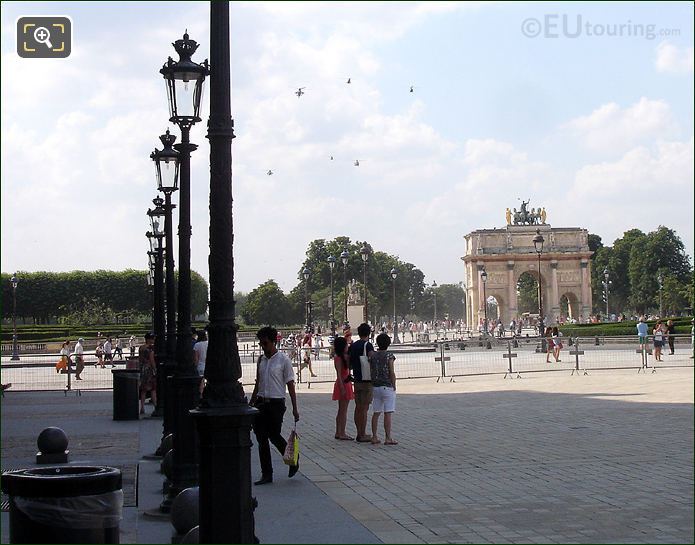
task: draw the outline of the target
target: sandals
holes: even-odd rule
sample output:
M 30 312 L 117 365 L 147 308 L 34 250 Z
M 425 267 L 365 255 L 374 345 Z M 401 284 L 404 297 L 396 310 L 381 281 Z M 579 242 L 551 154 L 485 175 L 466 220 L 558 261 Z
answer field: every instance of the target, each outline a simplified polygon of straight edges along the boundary
M 371 444 L 376 445 L 381 444 L 381 440 L 380 440 L 377 438 L 372 438 L 371 440 Z
M 367 442 L 371 442 L 372 439 L 371 436 L 366 436 L 360 437 L 358 436 L 355 440 L 358 442 L 363 442 L 361 443 Z
M 384 440 L 384 445 L 397 445 L 398 443 L 398 441 L 394 440 L 386 440 L 385 442 Z
M 348 435 L 342 436 L 334 435 L 335 439 L 342 440 L 347 440 L 351 441 L 355 439 L 354 438 Z

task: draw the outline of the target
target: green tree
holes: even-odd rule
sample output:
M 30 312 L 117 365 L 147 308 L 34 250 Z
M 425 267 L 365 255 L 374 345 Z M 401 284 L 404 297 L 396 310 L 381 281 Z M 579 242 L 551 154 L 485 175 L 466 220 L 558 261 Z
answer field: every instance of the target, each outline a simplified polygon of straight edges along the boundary
M 287 323 L 287 319 L 290 314 L 290 305 L 287 298 L 276 282 L 270 279 L 249 293 L 241 310 L 241 315 L 247 325 L 283 325 Z
M 538 284 L 536 279 L 529 273 L 525 273 L 520 276 L 517 285 L 517 301 L 519 314 L 526 313 L 537 314 L 539 309 L 538 300 Z

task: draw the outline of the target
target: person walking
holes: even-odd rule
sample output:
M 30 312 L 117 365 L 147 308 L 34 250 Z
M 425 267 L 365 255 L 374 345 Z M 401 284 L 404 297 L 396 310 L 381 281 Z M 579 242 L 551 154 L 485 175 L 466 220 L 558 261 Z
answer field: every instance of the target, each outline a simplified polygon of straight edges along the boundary
M 360 356 L 366 355 L 368 357 L 374 352 L 374 348 L 369 339 L 371 327 L 366 323 L 361 323 L 358 328 L 359 340 L 353 342 L 349 349 L 349 362 L 354 378 L 354 387 L 355 401 L 354 420 L 357 432 L 356 442 L 371 442 L 371 436 L 366 434 L 367 419 L 369 407 L 372 402 L 373 393 L 371 380 L 363 380 Z
M 145 335 L 145 344 L 140 346 L 138 356 L 139 360 L 140 378 L 140 414 L 145 414 L 145 399 L 147 392 L 151 392 L 151 401 L 155 406 L 157 401 L 156 382 L 156 367 L 154 347 L 155 336 L 152 332 Z
M 561 349 L 564 348 L 560 338 L 563 335 L 555 325 L 552 329 L 553 353 L 556 362 L 562 362 L 559 358 Z
M 128 344 L 130 352 L 130 356 L 131 358 L 135 357 L 135 353 L 137 342 L 135 335 L 131 335 L 129 339 Z
M 546 357 L 546 363 L 551 363 L 549 358 L 551 354 L 555 357 L 554 348 L 554 342 L 552 336 L 552 327 L 547 327 L 544 332 L 544 336 L 546 339 L 547 348 Z
M 69 340 L 66 340 L 62 345 L 60 352 L 61 358 L 56 366 L 56 372 L 59 373 L 64 370 L 68 374 L 70 367 L 70 352 L 71 344 Z
M 674 355 L 675 343 L 675 326 L 673 320 L 669 319 L 666 326 L 667 338 L 670 351 L 668 355 Z
M 114 344 L 114 359 L 117 354 L 119 358 L 119 362 L 123 360 L 123 357 L 122 342 L 118 335 L 115 337 Z
M 645 320 L 645 316 L 641 316 L 636 326 L 639 342 L 639 351 L 646 349 L 647 340 L 648 336 L 648 326 Z
M 258 359 L 255 386 L 249 403 L 260 411 L 255 417 L 253 426 L 257 441 L 262 475 L 253 485 L 265 485 L 273 482 L 273 469 L 269 442 L 273 444 L 280 453 L 284 454 L 287 444 L 281 433 L 285 408 L 285 389 L 289 392 L 295 424 L 300 419 L 295 388 L 295 377 L 291 361 L 285 353 L 278 351 L 276 344 L 277 331 L 274 327 L 267 326 L 260 329 L 256 334 L 263 353 Z M 288 477 L 293 477 L 299 469 L 299 462 L 289 467 Z
M 205 370 L 206 358 L 208 347 L 207 330 L 202 330 L 198 332 L 198 339 L 196 343 L 193 347 L 193 355 L 198 374 L 201 377 L 199 389 L 201 396 L 203 392 L 205 384 L 204 374 Z
M 84 361 L 84 345 L 83 347 L 84 339 L 79 337 L 73 353 L 73 358 L 76 364 L 75 377 L 76 380 L 82 380 L 81 376 L 80 376 L 85 366 Z
M 335 438 L 342 440 L 354 440 L 354 438 L 346 434 L 347 413 L 350 400 L 354 400 L 354 394 L 349 371 L 348 350 L 348 345 L 345 337 L 337 337 L 334 341 L 335 354 L 334 359 L 334 364 L 337 376 L 333 390 L 332 400 L 338 401 L 338 412 L 336 416 L 336 425 Z
M 103 347 L 104 357 L 104 363 L 109 364 L 112 368 L 114 367 L 112 349 L 112 340 L 109 335 L 104 343 Z M 104 366 L 102 364 L 102 369 Z
M 664 337 L 665 327 L 659 319 L 657 321 L 653 330 L 653 335 L 654 357 L 656 361 L 662 361 L 661 356 L 662 350 L 664 343 Z
M 99 367 L 104 368 L 104 353 L 103 344 L 99 341 L 95 349 L 95 357 L 98 359 L 95 363 L 95 368 Z
M 392 417 L 396 404 L 396 377 L 394 368 L 395 356 L 388 349 L 391 343 L 391 338 L 387 334 L 383 333 L 377 336 L 376 341 L 379 350 L 369 357 L 373 391 L 373 413 L 371 423 L 372 434 L 371 443 L 376 444 L 382 443 L 378 437 L 378 424 L 381 413 L 384 412 L 384 430 L 385 436 L 384 445 L 395 445 L 399 443 L 394 440 L 391 433 L 392 429 Z

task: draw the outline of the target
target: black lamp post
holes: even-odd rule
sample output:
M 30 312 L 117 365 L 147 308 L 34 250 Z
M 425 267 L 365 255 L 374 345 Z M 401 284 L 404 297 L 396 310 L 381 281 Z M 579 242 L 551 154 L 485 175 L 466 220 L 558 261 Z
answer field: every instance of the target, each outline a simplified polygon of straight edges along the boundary
M 18 279 L 15 272 L 10 279 L 13 292 L 13 340 L 12 355 L 11 360 L 16 361 L 20 360 L 18 352 L 17 334 L 16 325 L 16 290 L 18 283 Z
M 437 281 L 433 281 L 432 286 L 433 299 L 434 303 L 433 321 L 436 325 L 437 317 L 437 300 L 436 289 L 438 286 L 436 282 Z
M 175 207 L 171 199 L 173 193 L 178 190 L 180 155 L 173 147 L 176 137 L 168 131 L 159 137 L 163 147 L 162 151 L 156 148 L 149 156 L 154 161 L 157 189 L 164 194 L 165 200 L 161 207 L 164 211 L 165 259 L 165 278 L 164 283 L 166 291 L 165 306 L 166 317 L 165 322 L 166 332 L 164 350 L 161 354 L 157 353 L 158 369 L 157 388 L 158 394 L 157 398 L 164 410 L 163 419 L 162 441 L 155 454 L 162 457 L 165 453 L 163 439 L 173 431 L 174 411 L 174 404 L 168 400 L 173 399 L 169 382 L 167 377 L 173 375 L 176 368 L 176 292 L 174 264 L 173 231 L 173 211 Z
M 184 33 L 183 38 L 175 41 L 173 45 L 180 58 L 175 62 L 170 56 L 160 71 L 166 81 L 170 114 L 170 121 L 178 124 L 182 134 L 181 143 L 173 146 L 179 153 L 180 182 L 179 217 L 179 263 L 176 348 L 176 369 L 171 385 L 171 399 L 176 399 L 173 416 L 174 451 L 171 484 L 165 504 L 172 500 L 181 491 L 198 483 L 197 453 L 195 446 L 196 436 L 194 424 L 189 412 L 198 404 L 200 379 L 193 362 L 193 351 L 191 325 L 190 214 L 190 154 L 198 147 L 189 140 L 191 126 L 200 120 L 199 113 L 205 77 L 210 73 L 207 60 L 200 64 L 193 62 L 191 57 L 199 46 Z
M 158 365 L 157 382 L 157 404 L 151 416 L 156 417 L 163 417 L 166 400 L 163 393 L 165 389 L 166 376 L 163 365 L 165 353 L 165 327 L 166 323 L 165 312 L 164 285 L 164 254 L 163 241 L 165 234 L 163 227 L 166 212 L 163 205 L 164 201 L 160 196 L 152 200 L 156 208 L 147 210 L 152 230 L 147 235 L 150 241 L 151 251 L 154 256 L 154 304 L 153 327 L 155 335 L 155 353 Z
M 336 258 L 331 255 L 326 259 L 329 265 L 330 273 L 331 297 L 330 296 L 331 310 L 330 320 L 331 330 L 331 334 L 334 338 L 336 331 L 335 324 L 334 292 L 333 272 L 335 267 L 336 262 Z
M 536 235 L 533 239 L 534 247 L 538 257 L 538 294 L 539 316 L 539 324 L 538 322 L 539 335 L 541 338 L 541 348 L 544 353 L 547 349 L 546 340 L 544 336 L 544 316 L 543 311 L 542 290 L 541 267 L 541 256 L 543 251 L 544 239 L 538 228 L 536 231 Z
M 210 2 L 211 59 L 214 70 L 211 76 L 210 113 L 207 136 L 210 143 L 210 241 L 209 270 L 210 288 L 208 342 L 205 372 L 206 386 L 198 409 L 191 411 L 198 430 L 200 463 L 199 516 L 199 543 L 256 543 L 254 532 L 253 501 L 251 494 L 250 430 L 253 418 L 258 411 L 248 406 L 240 379 L 242 374 L 235 323 L 232 192 L 232 141 L 234 137 L 231 104 L 229 1 Z
M 609 288 L 611 283 L 609 279 L 609 272 L 606 266 L 603 271 L 604 281 L 604 290 L 606 306 L 606 321 L 609 321 L 609 300 L 608 302 L 609 294 Z
M 311 304 L 309 299 L 308 288 L 308 281 L 310 274 L 310 270 L 307 268 L 303 268 L 302 275 L 304 279 L 305 297 L 305 322 L 306 324 L 305 328 L 307 332 L 311 331 Z
M 663 296 L 662 298 L 663 282 L 664 280 L 663 275 L 660 271 L 657 276 L 657 280 L 659 288 L 659 318 L 663 318 Z
M 398 326 L 396 308 L 396 279 L 398 274 L 395 268 L 391 268 L 390 274 L 392 279 L 393 295 L 393 325 L 394 336 L 393 343 L 400 343 L 398 336 Z
M 487 307 L 486 284 L 488 275 L 484 267 L 481 273 L 481 279 L 483 284 L 484 296 L 484 335 L 487 339 L 488 333 L 488 326 Z
M 349 254 L 346 249 L 340 254 L 340 258 L 343 265 L 343 274 L 344 296 L 344 323 L 347 323 L 348 319 L 347 314 L 348 298 L 348 294 L 347 275 L 346 271 L 349 258 Z
M 364 311 L 363 320 L 366 324 L 369 322 L 368 303 L 367 278 L 367 266 L 370 254 L 370 250 L 366 242 L 364 242 L 362 247 L 360 250 L 360 254 L 363 261 L 364 292 Z

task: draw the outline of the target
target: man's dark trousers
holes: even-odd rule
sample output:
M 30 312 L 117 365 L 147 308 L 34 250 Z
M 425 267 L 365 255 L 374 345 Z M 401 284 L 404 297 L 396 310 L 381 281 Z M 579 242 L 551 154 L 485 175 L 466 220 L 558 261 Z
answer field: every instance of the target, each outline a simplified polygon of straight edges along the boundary
M 272 478 L 273 471 L 269 441 L 271 442 L 281 454 L 284 454 L 287 443 L 281 434 L 283 419 L 286 408 L 284 399 L 260 399 L 256 406 L 259 411 L 255 418 L 253 426 L 255 435 L 257 439 L 262 476 Z

